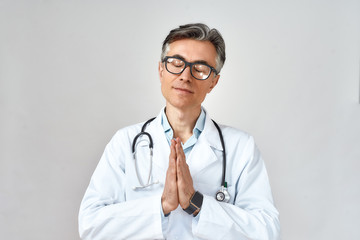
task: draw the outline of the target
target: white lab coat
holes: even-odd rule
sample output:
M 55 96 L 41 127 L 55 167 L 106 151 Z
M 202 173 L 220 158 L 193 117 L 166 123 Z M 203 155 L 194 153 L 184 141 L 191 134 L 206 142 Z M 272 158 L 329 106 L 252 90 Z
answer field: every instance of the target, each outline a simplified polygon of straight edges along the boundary
M 161 182 L 145 189 L 135 191 L 132 187 L 140 185 L 136 175 L 131 148 L 134 137 L 140 132 L 142 124 L 138 124 L 119 130 L 109 142 L 93 175 L 80 207 L 79 218 L 79 231 L 82 239 L 94 240 L 109 239 L 113 240 L 120 239 L 247 239 L 279 239 L 279 226 L 278 213 L 273 204 L 272 196 L 267 174 L 264 163 L 252 137 L 245 133 L 230 127 L 220 125 L 224 138 L 227 156 L 226 179 L 231 198 L 229 203 L 215 201 L 215 193 L 220 189 L 222 173 L 222 148 L 218 132 L 207 113 L 204 129 L 187 159 L 195 189 L 205 195 L 200 213 L 195 217 L 186 213 L 179 207 L 167 217 L 163 216 L 161 205 L 161 196 L 168 166 L 170 150 L 161 122 L 161 114 L 147 126 L 146 131 L 151 134 L 154 144 L 154 153 L 152 171 L 152 180 Z M 146 182 L 149 171 L 149 149 L 147 144 L 140 143 L 137 148 L 137 161 L 141 178 Z

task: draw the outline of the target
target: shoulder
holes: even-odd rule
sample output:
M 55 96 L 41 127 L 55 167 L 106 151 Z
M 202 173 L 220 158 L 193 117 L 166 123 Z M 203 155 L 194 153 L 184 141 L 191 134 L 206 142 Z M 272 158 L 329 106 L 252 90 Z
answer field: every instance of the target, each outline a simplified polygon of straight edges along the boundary
M 111 140 L 111 141 L 122 142 L 133 138 L 139 133 L 140 133 L 142 127 L 145 122 L 146 121 L 142 122 L 131 125 L 121 128 L 120 129 L 116 131 Z
M 217 124 L 219 125 L 223 135 L 226 139 L 238 141 L 242 140 L 243 141 L 254 141 L 253 136 L 251 135 L 247 132 L 231 126 L 221 124 Z
M 120 136 L 125 135 L 132 134 L 136 132 L 138 132 L 140 131 L 142 126 L 144 123 L 145 122 L 142 122 L 138 123 L 123 127 L 117 130 L 114 136 Z
M 152 118 L 142 122 L 127 126 L 122 128 L 117 131 L 113 137 L 113 139 L 130 139 L 132 140 L 136 135 L 140 133 L 145 123 L 146 124 L 147 123 L 145 131 L 147 132 L 151 131 L 151 129 L 158 125 L 160 121 L 159 118 L 159 117 L 155 118 Z
M 214 120 L 207 113 L 206 118 L 206 122 L 204 130 L 208 130 L 212 134 L 207 134 L 211 137 L 215 137 L 215 132 L 217 131 L 216 126 L 217 125 L 220 127 L 221 133 L 224 139 L 225 145 L 228 145 L 235 148 L 238 147 L 244 148 L 245 147 L 249 144 L 254 146 L 254 140 L 252 136 L 248 133 L 244 131 L 234 127 L 220 123 Z
M 223 125 L 219 125 L 221 129 L 223 136 L 225 145 L 228 153 L 233 153 L 237 155 L 246 156 L 246 158 L 252 158 L 251 156 L 257 152 L 258 152 L 258 149 L 253 136 L 249 134 L 249 133 L 231 126 Z
M 107 158 L 109 159 L 123 159 L 125 155 L 123 154 L 127 154 L 131 153 L 132 146 L 133 142 L 134 139 L 137 134 L 140 133 L 142 125 L 145 123 L 144 122 L 131 125 L 121 128 L 115 132 L 115 133 L 111 138 L 106 145 L 105 150 L 104 152 L 106 156 L 112 156 Z M 123 150 L 126 149 L 126 151 Z
M 138 134 L 141 132 L 143 126 L 147 123 L 146 128 L 146 132 L 151 131 L 151 129 L 158 127 L 160 124 L 161 126 L 161 114 L 164 110 L 162 109 L 158 115 L 154 117 L 149 119 L 145 119 L 144 121 L 131 125 L 124 127 L 120 129 L 115 133 L 114 138 L 122 138 L 127 137 L 132 139 L 133 138 Z

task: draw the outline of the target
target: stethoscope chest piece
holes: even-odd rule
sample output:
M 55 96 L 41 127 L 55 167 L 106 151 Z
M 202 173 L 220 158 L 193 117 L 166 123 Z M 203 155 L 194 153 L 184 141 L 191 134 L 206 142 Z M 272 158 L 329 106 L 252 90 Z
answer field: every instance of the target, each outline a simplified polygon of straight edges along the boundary
M 228 191 L 227 190 L 226 182 L 225 181 L 225 186 L 221 186 L 221 189 L 216 193 L 215 197 L 217 201 L 222 202 L 229 202 L 230 198 L 230 195 Z

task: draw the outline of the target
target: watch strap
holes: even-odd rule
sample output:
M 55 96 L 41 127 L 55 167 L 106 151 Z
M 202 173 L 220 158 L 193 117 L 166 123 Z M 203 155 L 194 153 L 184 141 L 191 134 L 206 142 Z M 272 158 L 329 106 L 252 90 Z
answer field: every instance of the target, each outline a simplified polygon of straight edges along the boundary
M 186 209 L 182 209 L 189 214 L 193 214 L 196 210 L 200 210 L 203 202 L 203 196 L 200 192 L 196 191 L 193 195 L 190 200 L 190 204 Z

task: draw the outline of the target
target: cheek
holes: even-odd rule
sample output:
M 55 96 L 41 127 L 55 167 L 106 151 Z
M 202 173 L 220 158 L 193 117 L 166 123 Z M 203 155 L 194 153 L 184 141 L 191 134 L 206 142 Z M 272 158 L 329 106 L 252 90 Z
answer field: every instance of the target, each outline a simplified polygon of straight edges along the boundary
M 160 80 L 162 87 L 170 87 L 175 80 L 176 80 L 177 76 L 170 73 L 166 72 L 163 71 L 160 75 Z
M 212 88 L 212 84 L 210 83 L 208 83 L 205 87 L 204 85 L 204 90 L 203 91 L 207 94 L 211 92 Z
M 165 74 L 160 78 L 161 89 L 162 95 L 165 96 L 166 96 L 169 91 L 170 91 L 171 87 L 171 80 L 168 78 L 167 78 Z

